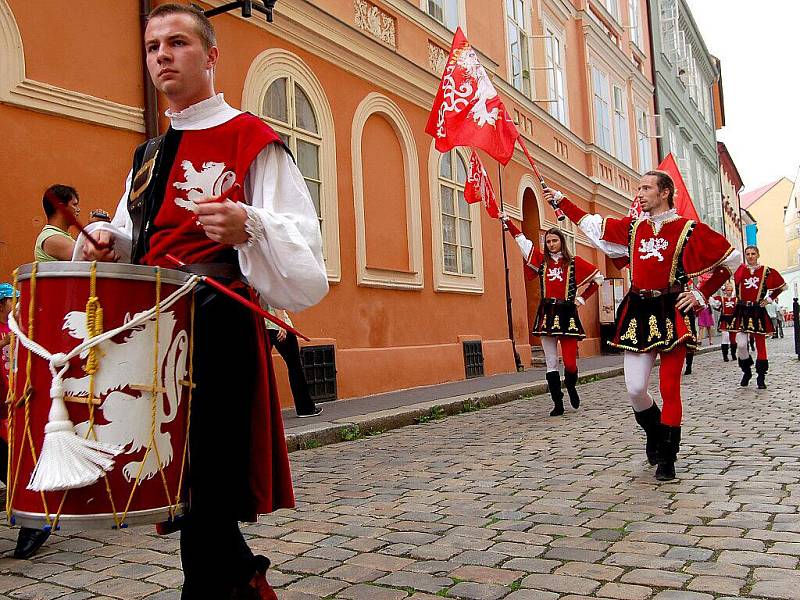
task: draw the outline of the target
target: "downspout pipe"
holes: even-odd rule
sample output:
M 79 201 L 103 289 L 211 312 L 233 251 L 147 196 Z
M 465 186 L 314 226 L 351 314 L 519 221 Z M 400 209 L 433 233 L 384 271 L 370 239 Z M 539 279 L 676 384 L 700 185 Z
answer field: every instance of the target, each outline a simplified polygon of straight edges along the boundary
M 649 32 L 649 44 L 651 67 L 651 75 L 654 87 L 658 89 L 656 62 L 656 57 L 654 43 L 654 22 L 652 16 L 652 9 L 651 2 L 644 2 L 647 9 Z M 663 115 L 661 115 L 658 98 L 658 94 L 654 90 L 654 109 L 656 114 L 661 116 L 662 131 L 662 135 L 656 137 L 657 153 L 659 162 L 663 160 L 665 156 L 663 142 Z M 660 36 L 660 25 L 658 34 Z
M 143 113 L 146 139 L 150 139 L 159 135 L 158 114 L 158 104 L 156 91 L 153 85 L 147 68 L 146 57 L 143 41 L 148 16 L 152 9 L 152 0 L 140 0 L 140 40 L 142 51 L 142 81 L 144 97 L 144 115 Z

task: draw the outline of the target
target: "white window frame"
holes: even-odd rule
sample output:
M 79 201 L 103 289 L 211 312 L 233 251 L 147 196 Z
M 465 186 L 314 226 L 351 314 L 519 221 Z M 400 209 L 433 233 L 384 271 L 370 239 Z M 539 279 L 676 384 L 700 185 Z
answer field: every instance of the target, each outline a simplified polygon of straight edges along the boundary
M 545 20 L 544 27 L 545 56 L 547 76 L 547 98 L 556 102 L 549 102 L 548 110 L 552 116 L 565 126 L 569 128 L 569 106 L 568 101 L 564 35 L 563 31 Z M 560 94 L 558 89 L 560 86 Z
M 484 294 L 484 275 L 482 233 L 481 221 L 483 208 L 481 203 L 469 204 L 473 256 L 473 274 L 458 274 L 445 271 L 443 251 L 442 220 L 439 171 L 442 154 L 437 151 L 432 140 L 430 148 L 428 164 L 430 209 L 431 213 L 431 235 L 433 266 L 433 283 L 435 292 L 465 293 L 470 294 Z M 469 158 L 463 149 L 459 148 L 453 150 L 461 155 L 468 167 Z
M 595 144 L 600 148 L 610 154 L 613 153 L 613 141 L 611 115 L 610 82 L 608 75 L 596 66 L 591 67 L 592 78 L 593 100 L 593 120 Z
M 644 173 L 652 169 L 652 149 L 650 141 L 648 118 L 647 111 L 637 104 L 634 109 L 637 132 L 637 147 L 639 172 Z
M 620 19 L 619 0 L 599 0 L 600 4 L 604 6 L 612 17 L 619 23 Z
M 632 162 L 631 156 L 630 131 L 628 116 L 628 107 L 627 86 L 612 83 L 612 100 L 613 116 L 612 120 L 614 133 L 614 156 L 626 165 L 631 166 Z
M 506 45 L 508 61 L 508 81 L 516 89 L 528 97 L 532 97 L 534 87 L 531 66 L 531 53 L 530 42 L 531 38 L 530 25 L 531 17 L 527 0 L 504 0 L 504 12 L 506 36 Z M 511 6 L 515 8 L 521 4 L 522 15 L 509 15 L 508 10 L 509 6 L 508 2 L 512 2 Z M 516 33 L 516 43 L 519 48 L 519 56 L 515 55 L 513 48 L 512 33 Z M 520 63 L 519 74 L 515 73 L 514 62 L 516 58 Z
M 464 9 L 463 0 L 421 0 L 420 5 L 421 10 L 451 31 L 455 31 L 462 24 Z M 442 17 L 441 19 L 434 15 L 431 9 L 432 4 L 442 9 Z
M 639 0 L 628 0 L 630 36 L 631 42 L 641 49 L 642 43 L 642 26 L 640 4 Z

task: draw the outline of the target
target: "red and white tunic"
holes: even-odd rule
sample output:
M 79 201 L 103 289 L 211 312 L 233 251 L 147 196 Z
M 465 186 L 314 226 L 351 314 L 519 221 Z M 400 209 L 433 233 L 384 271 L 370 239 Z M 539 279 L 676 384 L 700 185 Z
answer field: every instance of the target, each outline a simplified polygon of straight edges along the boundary
M 761 302 L 765 300 L 771 302 L 786 285 L 784 279 L 777 270 L 761 265 L 751 266 L 742 264 L 733 276 L 739 298 L 729 328 L 730 330 L 763 335 L 771 335 L 774 331 L 774 326 Z

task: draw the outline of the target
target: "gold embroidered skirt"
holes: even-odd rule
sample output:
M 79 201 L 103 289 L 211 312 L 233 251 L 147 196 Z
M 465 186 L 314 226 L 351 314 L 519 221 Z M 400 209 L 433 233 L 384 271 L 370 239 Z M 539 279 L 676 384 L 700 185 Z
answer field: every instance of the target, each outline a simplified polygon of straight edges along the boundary
M 763 335 L 772 335 L 774 331 L 774 327 L 765 308 L 755 303 L 738 302 L 734 311 L 728 330 L 733 331 Z
M 545 299 L 539 304 L 532 331 L 533 335 L 540 336 L 563 336 L 584 339 L 586 335 L 577 312 L 577 305 L 573 302 L 552 303 Z
M 675 308 L 678 294 L 666 294 L 658 297 L 644 298 L 637 294 L 628 293 L 617 310 L 617 327 L 614 337 L 609 342 L 610 346 L 635 352 L 647 352 L 651 351 L 668 352 L 680 344 L 686 344 L 689 350 L 696 349 L 696 330 L 694 312 L 685 315 Z

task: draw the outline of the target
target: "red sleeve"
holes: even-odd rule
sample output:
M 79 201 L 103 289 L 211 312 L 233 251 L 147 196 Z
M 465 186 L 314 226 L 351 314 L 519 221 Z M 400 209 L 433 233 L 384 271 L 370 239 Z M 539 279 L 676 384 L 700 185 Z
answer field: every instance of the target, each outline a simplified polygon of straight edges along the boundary
M 745 265 L 741 264 L 738 268 L 734 274 L 734 282 L 736 289 L 736 293 L 738 297 L 738 287 L 744 277 Z
M 705 298 L 709 298 L 711 294 L 712 294 L 719 290 L 730 277 L 729 271 L 724 266 L 717 266 L 711 276 L 702 284 L 698 288 Z
M 522 233 L 520 229 L 509 219 L 504 221 L 504 224 L 509 232 L 514 238 Z
M 575 256 L 575 280 L 578 287 L 587 284 L 594 276 L 598 271 L 596 266 L 584 259 L 578 256 Z
M 625 217 L 621 219 L 615 218 L 607 217 L 603 219 L 602 228 L 601 239 L 609 242 L 627 246 L 629 242 L 630 229 L 632 217 Z
M 771 292 L 780 288 L 784 286 L 785 284 L 784 278 L 781 275 L 777 270 L 770 268 L 768 276 L 766 280 L 765 285 L 768 291 Z
M 542 265 L 544 261 L 544 255 L 542 251 L 534 244 L 528 257 L 526 257 L 526 264 L 530 267 L 538 272 Z
M 583 299 L 585 303 L 592 295 L 598 291 L 599 287 L 600 286 L 594 281 L 588 285 L 580 295 Z
M 565 197 L 559 202 L 559 207 L 573 223 L 578 224 L 580 220 L 589 214 L 586 211 L 575 205 L 572 201 Z
M 694 277 L 715 270 L 734 250 L 726 238 L 706 225 L 698 222 L 695 226 L 687 242 L 683 252 L 683 265 L 688 277 Z M 727 269 L 723 270 L 728 273 Z

